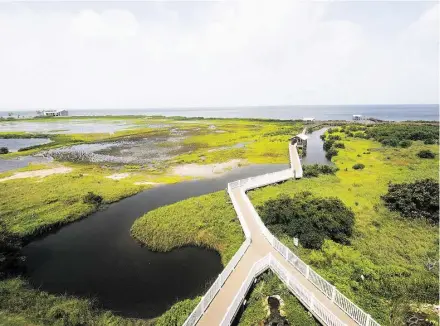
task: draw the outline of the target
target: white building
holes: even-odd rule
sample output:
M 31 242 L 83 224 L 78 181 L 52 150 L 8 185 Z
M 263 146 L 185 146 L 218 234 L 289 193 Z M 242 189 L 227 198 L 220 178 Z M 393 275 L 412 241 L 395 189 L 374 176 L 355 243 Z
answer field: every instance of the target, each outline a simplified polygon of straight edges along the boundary
M 306 147 L 307 146 L 307 142 L 308 136 L 302 133 L 295 136 L 290 139 L 292 145 L 295 144 L 297 144 L 298 148 Z
M 310 123 L 314 121 L 316 119 L 313 117 L 304 117 L 302 120 L 303 122 Z
M 38 112 L 37 110 L 37 115 L 40 116 L 68 116 L 68 111 L 66 110 L 39 110 Z

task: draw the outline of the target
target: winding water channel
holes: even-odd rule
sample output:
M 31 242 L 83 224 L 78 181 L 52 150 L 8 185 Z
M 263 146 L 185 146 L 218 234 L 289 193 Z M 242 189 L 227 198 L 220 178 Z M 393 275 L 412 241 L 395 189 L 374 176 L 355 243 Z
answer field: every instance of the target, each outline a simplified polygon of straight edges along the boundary
M 216 251 L 195 247 L 179 248 L 167 253 L 157 253 L 140 246 L 130 235 L 130 229 L 134 221 L 148 211 L 192 197 L 225 189 L 228 182 L 240 179 L 285 169 L 287 165 L 275 164 L 271 165 L 255 165 L 236 169 L 220 177 L 161 186 L 143 192 L 110 205 L 107 209 L 97 212 L 82 220 L 66 226 L 55 233 L 30 243 L 25 248 L 27 275 L 32 285 L 51 293 L 65 293 L 79 296 L 96 298 L 101 306 L 123 316 L 142 318 L 150 318 L 158 316 L 177 301 L 203 294 L 206 289 L 222 270 L 220 256 Z M 309 142 L 307 155 L 316 154 L 316 160 L 307 163 L 322 163 L 323 151 L 319 135 Z M 320 146 L 313 147 L 316 140 Z

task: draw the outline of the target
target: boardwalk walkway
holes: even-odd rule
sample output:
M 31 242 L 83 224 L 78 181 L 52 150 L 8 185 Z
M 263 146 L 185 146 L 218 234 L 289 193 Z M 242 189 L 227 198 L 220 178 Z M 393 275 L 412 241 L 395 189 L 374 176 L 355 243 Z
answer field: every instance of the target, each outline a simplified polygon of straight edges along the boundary
M 345 324 L 350 325 L 357 325 L 351 318 L 322 293 L 308 280 L 301 274 L 274 249 L 261 232 L 253 216 L 245 202 L 240 188 L 233 189 L 233 195 L 236 199 L 244 216 L 252 237 L 252 243 L 236 267 L 212 302 L 207 310 L 197 324 L 209 326 L 220 324 L 230 304 L 233 300 L 239 288 L 244 282 L 254 263 L 265 256 L 270 253 L 291 273 L 300 281 L 303 286 L 311 291 L 317 299 Z
M 184 326 L 202 325 L 207 326 L 221 325 L 226 326 L 230 325 L 255 276 L 268 268 L 272 269 L 305 306 L 323 325 L 334 326 L 354 325 L 369 326 L 380 326 L 376 321 L 337 290 L 334 286 L 325 280 L 271 234 L 269 230 L 265 227 L 245 192 L 248 190 L 290 179 L 302 178 L 303 174 L 301 163 L 297 150 L 297 144 L 289 144 L 290 169 L 269 174 L 237 181 L 228 184 L 228 192 L 246 236 L 246 240 L 222 272 L 185 322 Z

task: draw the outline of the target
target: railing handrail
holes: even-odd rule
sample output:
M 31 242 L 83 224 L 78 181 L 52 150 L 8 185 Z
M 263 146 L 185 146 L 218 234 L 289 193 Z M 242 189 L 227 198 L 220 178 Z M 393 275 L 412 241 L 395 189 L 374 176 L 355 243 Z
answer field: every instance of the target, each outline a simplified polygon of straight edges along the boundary
M 229 326 L 234 319 L 239 307 L 244 300 L 245 297 L 255 278 L 267 269 L 271 269 L 282 281 L 311 313 L 319 320 L 323 321 L 324 324 L 332 326 L 347 326 L 343 322 L 323 305 L 318 299 L 314 298 L 313 293 L 301 285 L 297 278 L 293 275 L 270 253 L 254 263 L 245 280 L 229 306 L 220 325 L 223 326 Z
M 362 326 L 380 326 L 373 318 L 345 296 L 337 290 L 335 286 L 323 278 L 304 262 L 287 247 L 278 240 L 267 228 L 262 221 L 255 208 L 250 201 L 249 197 L 246 195 L 246 191 L 264 186 L 264 185 L 271 184 L 264 178 L 276 177 L 278 172 L 275 172 L 253 178 L 253 185 L 245 181 L 240 187 L 244 200 L 261 230 L 274 249 L 281 253 L 282 256 L 290 263 L 336 305 L 358 324 Z M 283 181 L 278 178 L 273 178 L 272 183 Z M 259 183 L 254 182 L 259 181 Z

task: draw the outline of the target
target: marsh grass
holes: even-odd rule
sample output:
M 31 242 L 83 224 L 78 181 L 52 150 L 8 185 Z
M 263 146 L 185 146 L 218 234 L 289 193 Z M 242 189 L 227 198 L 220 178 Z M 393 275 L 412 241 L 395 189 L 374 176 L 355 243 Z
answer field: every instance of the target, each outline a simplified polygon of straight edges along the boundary
M 417 157 L 416 153 L 423 149 L 437 151 L 437 145 L 426 145 L 421 141 L 416 141 L 408 148 L 385 147 L 376 141 L 349 137 L 337 129 L 333 132 L 343 138 L 345 146 L 333 160 L 339 170 L 335 175 L 322 175 L 318 177 L 286 182 L 280 185 L 266 187 L 249 192 L 252 202 L 257 206 L 282 194 L 294 195 L 303 191 L 310 191 L 316 196 L 323 197 L 334 196 L 339 198 L 355 212 L 355 226 L 351 246 L 345 246 L 326 239 L 322 250 L 311 250 L 295 247 L 291 238 L 283 234 L 279 234 L 281 240 L 293 250 L 299 253 L 302 258 L 342 292 L 384 325 L 402 325 L 411 305 L 430 304 L 438 304 L 438 266 L 428 270 L 427 263 L 438 257 L 438 230 L 436 226 L 424 220 L 408 221 L 395 212 L 388 211 L 380 197 L 387 192 L 389 182 L 397 183 L 408 182 L 428 178 L 438 179 L 438 159 L 424 160 Z M 361 171 L 351 167 L 361 159 L 366 168 Z
M 238 326 L 249 326 L 260 325 L 260 322 L 267 318 L 267 296 L 279 295 L 284 302 L 284 306 L 281 307 L 283 314 L 287 319 L 290 326 L 316 326 L 320 325 L 313 317 L 308 314 L 307 310 L 279 279 L 273 272 L 269 271 L 260 276 L 257 282 L 251 291 L 249 296 L 243 313 L 238 321 Z
M 195 245 L 210 248 L 217 250 L 220 254 L 224 265 L 229 261 L 238 249 L 244 240 L 244 236 L 239 222 L 235 212 L 226 192 L 221 191 L 215 193 L 187 199 L 174 204 L 162 207 L 149 212 L 134 222 L 131 231 L 133 237 L 152 250 L 159 251 L 169 251 L 175 248 L 190 245 Z
M 30 325 L 41 326 L 46 325 L 79 326 L 83 325 L 100 326 L 118 325 L 125 326 L 147 326 L 152 325 L 150 321 L 119 317 L 108 311 L 100 310 L 95 301 L 84 299 L 79 299 L 72 296 L 53 295 L 32 288 L 23 280 L 19 278 L 13 278 L 0 281 L 0 325 L 28 326 Z
M 70 173 L 53 175 L 42 178 L 37 177 L 12 180 L 0 183 L 0 217 L 6 224 L 9 231 L 25 238 L 30 238 L 34 236 L 43 234 L 51 229 L 84 217 L 97 209 L 96 205 L 84 203 L 83 198 L 89 191 L 102 196 L 104 205 L 136 193 L 148 187 L 135 185 L 132 180 L 112 180 L 105 177 L 106 175 L 101 168 L 77 167 Z

